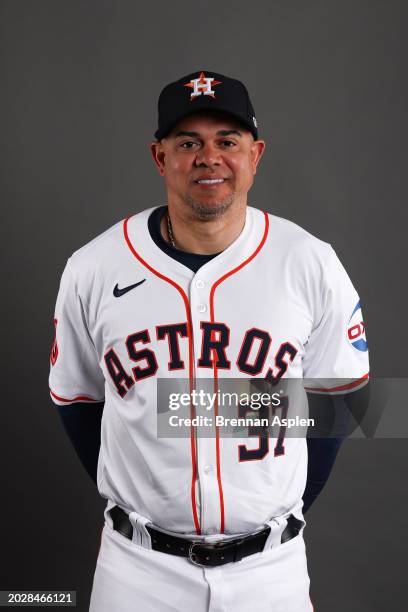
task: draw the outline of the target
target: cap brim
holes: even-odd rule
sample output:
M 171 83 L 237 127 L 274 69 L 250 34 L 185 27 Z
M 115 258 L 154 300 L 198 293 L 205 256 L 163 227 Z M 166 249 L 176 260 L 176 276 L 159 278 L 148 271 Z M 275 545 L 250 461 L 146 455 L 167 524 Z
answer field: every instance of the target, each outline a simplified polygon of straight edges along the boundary
M 196 108 L 183 113 L 172 121 L 171 125 L 164 126 L 156 131 L 154 135 L 158 142 L 159 141 L 171 132 L 178 122 L 187 116 L 201 112 L 210 112 L 208 113 L 217 112 L 224 113 L 230 116 L 247 129 L 253 136 L 256 141 L 258 138 L 258 131 L 256 127 L 249 122 L 242 118 L 242 116 L 236 114 L 220 106 L 215 107 L 217 108 Z

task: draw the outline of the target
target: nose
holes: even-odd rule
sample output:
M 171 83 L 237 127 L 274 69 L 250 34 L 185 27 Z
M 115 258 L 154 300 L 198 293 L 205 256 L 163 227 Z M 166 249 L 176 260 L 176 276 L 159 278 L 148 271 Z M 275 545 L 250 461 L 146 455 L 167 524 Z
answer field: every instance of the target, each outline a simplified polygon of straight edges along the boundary
M 195 166 L 204 166 L 208 167 L 220 165 L 221 161 L 220 152 L 217 148 L 210 144 L 205 144 L 197 153 L 195 160 Z

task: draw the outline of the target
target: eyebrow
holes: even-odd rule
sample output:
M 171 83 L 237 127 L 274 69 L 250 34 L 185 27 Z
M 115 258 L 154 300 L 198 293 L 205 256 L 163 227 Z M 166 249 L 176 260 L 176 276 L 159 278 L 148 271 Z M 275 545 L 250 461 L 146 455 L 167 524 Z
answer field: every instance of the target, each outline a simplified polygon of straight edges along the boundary
M 184 130 L 176 133 L 175 137 L 177 138 L 182 137 L 193 137 L 197 138 L 201 136 L 198 132 L 190 131 L 184 131 Z M 238 136 L 241 137 L 242 135 L 238 130 L 234 129 L 231 129 L 227 130 L 221 130 L 216 133 L 217 136 L 226 136 L 233 135 L 233 134 Z

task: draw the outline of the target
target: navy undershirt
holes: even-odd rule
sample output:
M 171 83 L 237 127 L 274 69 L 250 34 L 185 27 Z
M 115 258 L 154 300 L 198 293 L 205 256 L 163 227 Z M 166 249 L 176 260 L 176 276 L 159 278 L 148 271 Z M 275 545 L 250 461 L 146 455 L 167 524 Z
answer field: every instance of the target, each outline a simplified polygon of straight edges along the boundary
M 69 437 L 83 465 L 96 484 L 98 456 L 100 448 L 101 424 L 104 402 L 96 404 L 78 403 L 57 407 L 65 430 Z M 334 463 L 343 438 L 339 437 L 333 438 L 329 437 L 320 439 L 316 438 L 307 438 L 308 452 L 308 475 L 306 487 L 303 497 L 304 504 L 303 511 L 306 512 L 323 488 L 328 478 Z M 174 248 L 165 241 L 161 233 L 160 225 L 163 215 L 167 213 L 167 206 L 162 206 L 154 210 L 148 218 L 148 227 L 151 237 L 158 247 L 165 253 L 190 269 L 195 273 L 205 264 L 219 254 L 208 255 L 189 253 Z M 308 395 L 310 408 L 316 400 L 312 395 Z M 356 396 L 360 392 L 356 392 L 350 395 Z
M 218 253 L 209 255 L 205 254 L 199 254 L 184 252 L 172 246 L 165 241 L 162 235 L 160 226 L 162 218 L 167 212 L 167 206 L 163 206 L 154 210 L 149 217 L 148 222 L 148 228 L 152 239 L 161 250 L 171 257 L 189 268 L 195 273 L 206 263 L 218 255 Z

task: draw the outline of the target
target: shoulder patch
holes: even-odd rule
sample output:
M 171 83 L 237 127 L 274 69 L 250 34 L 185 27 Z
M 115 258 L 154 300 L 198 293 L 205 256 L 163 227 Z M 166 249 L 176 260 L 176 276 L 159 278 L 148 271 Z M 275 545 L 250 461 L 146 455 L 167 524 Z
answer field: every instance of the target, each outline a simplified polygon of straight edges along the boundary
M 351 345 L 357 350 L 365 353 L 368 349 L 368 344 L 366 340 L 365 327 L 362 316 L 361 303 L 359 300 L 351 314 L 347 328 L 348 339 Z

